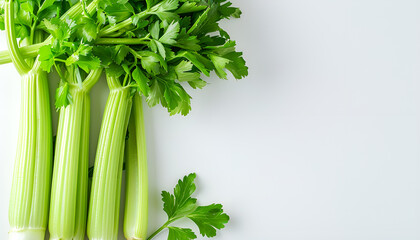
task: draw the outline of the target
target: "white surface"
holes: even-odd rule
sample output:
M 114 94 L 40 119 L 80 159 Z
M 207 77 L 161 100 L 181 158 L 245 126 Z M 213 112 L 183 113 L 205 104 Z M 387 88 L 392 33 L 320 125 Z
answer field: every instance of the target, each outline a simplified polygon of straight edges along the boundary
M 416 0 L 276 0 L 243 1 L 235 0 L 236 5 L 242 8 L 244 15 L 240 21 L 235 20 L 224 24 L 245 54 L 250 70 L 250 77 L 238 82 L 212 79 L 206 90 L 193 92 L 193 110 L 188 117 L 170 117 L 163 109 L 145 109 L 146 117 L 150 174 L 150 228 L 153 229 L 166 218 L 161 209 L 160 190 L 172 188 L 178 178 L 190 172 L 198 172 L 198 198 L 202 204 L 217 202 L 223 203 L 232 220 L 216 239 L 243 240 L 259 239 L 272 240 L 420 240 L 420 30 L 420 2 Z M 7 204 L 17 134 L 19 103 L 19 81 L 13 66 L 0 66 L 1 79 L 0 84 L 0 148 L 3 161 L 1 170 L 0 239 L 7 239 Z M 103 92 L 106 87 L 103 81 L 92 91 L 92 150 L 96 144 L 101 114 L 106 96 Z M 166 239 L 166 232 L 156 239 Z M 1 42 L 5 48 L 4 37 Z

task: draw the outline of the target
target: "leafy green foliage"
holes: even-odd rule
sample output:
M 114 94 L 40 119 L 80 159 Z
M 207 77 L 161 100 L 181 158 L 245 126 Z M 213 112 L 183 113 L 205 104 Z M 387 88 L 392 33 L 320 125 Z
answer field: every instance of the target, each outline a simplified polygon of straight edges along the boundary
M 241 52 L 236 52 L 236 42 L 231 40 L 229 34 L 218 25 L 221 20 L 240 17 L 241 11 L 226 0 L 148 0 L 144 1 L 134 0 L 99 0 L 95 12 L 90 14 L 83 8 L 79 14 L 64 17 L 64 13 L 78 1 L 34 0 L 16 0 L 16 32 L 18 37 L 31 39 L 33 30 L 46 32 L 53 37 L 51 43 L 39 49 L 41 67 L 48 72 L 54 67 L 64 81 L 73 84 L 81 80 L 65 79 L 75 74 L 65 74 L 79 69 L 82 77 L 87 75 L 90 71 L 103 67 L 108 74 L 117 74 L 123 86 L 130 87 L 144 95 L 149 106 L 162 105 L 171 115 L 178 114 L 187 115 L 191 109 L 191 97 L 188 93 L 188 88 L 201 89 L 207 85 L 202 76 L 209 77 L 212 71 L 220 78 L 225 79 L 229 78 L 229 73 L 238 80 L 249 74 Z M 4 10 L 0 7 L 0 28 L 2 28 Z
M 168 240 L 185 240 L 194 239 L 197 237 L 191 229 L 185 228 L 174 227 L 170 224 L 179 219 L 187 218 L 193 221 L 197 226 L 201 235 L 208 237 L 212 237 L 216 236 L 217 231 L 225 227 L 229 220 L 229 216 L 223 211 L 221 204 L 213 204 L 206 206 L 201 206 L 197 205 L 197 199 L 192 197 L 192 195 L 196 189 L 194 181 L 197 175 L 193 173 L 186 176 L 181 180 L 178 181 L 178 183 L 174 189 L 174 193 L 172 194 L 166 191 L 162 192 L 163 209 L 166 213 L 168 217 L 168 221 L 163 225 L 169 229 Z

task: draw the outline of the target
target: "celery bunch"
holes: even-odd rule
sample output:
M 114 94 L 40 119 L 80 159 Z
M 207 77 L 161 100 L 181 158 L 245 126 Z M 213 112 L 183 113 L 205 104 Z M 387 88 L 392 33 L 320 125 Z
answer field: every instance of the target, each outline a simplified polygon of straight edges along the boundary
M 127 186 L 124 222 L 124 232 L 126 239 L 150 239 L 165 228 L 169 229 L 168 239 L 193 239 L 197 236 L 189 229 L 175 227 L 171 224 L 180 218 L 188 218 L 195 222 L 203 236 L 212 237 L 216 235 L 216 230 L 224 227 L 230 218 L 223 212 L 221 205 L 198 206 L 191 196 L 195 189 L 193 173 L 178 182 L 173 194 L 162 192 L 164 208 L 169 220 L 159 229 L 147 238 L 148 192 L 147 158 L 142 105 L 143 100 L 151 107 L 160 104 L 172 115 L 177 114 L 187 115 L 191 109 L 191 98 L 186 89 L 203 89 L 207 83 L 203 78 L 214 71 L 219 78 L 226 79 L 229 71 L 237 80 L 249 74 L 241 53 L 235 50 L 236 44 L 218 24 L 223 19 L 238 18 L 242 12 L 226 0 L 96 0 L 89 1 L 43 0 L 6 0 L 0 12 L 0 28 L 5 28 L 10 49 L 6 52 L 0 52 L 0 64 L 13 62 L 28 86 L 23 85 L 20 143 L 23 147 L 18 149 L 10 208 L 11 239 L 16 232 L 29 232 L 22 239 L 43 238 L 49 213 L 49 230 L 51 239 L 84 239 L 86 229 L 89 239 L 117 239 L 122 174 L 124 162 L 126 167 Z M 100 78 L 103 70 L 110 90 L 103 117 L 93 172 L 90 199 L 88 199 L 88 156 L 90 117 L 90 90 Z M 46 74 L 53 70 L 61 77 L 56 91 L 55 105 L 60 114 L 56 142 L 53 171 L 51 171 L 52 146 L 51 139 L 51 125 Z

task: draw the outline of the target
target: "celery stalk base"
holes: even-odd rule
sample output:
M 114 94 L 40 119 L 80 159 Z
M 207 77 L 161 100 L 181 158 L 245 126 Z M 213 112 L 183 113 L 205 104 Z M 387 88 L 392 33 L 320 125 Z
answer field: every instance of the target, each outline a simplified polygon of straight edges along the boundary
M 45 229 L 24 229 L 26 230 L 18 231 L 20 230 L 14 231 L 13 230 L 9 232 L 9 240 L 44 240 L 45 236 Z

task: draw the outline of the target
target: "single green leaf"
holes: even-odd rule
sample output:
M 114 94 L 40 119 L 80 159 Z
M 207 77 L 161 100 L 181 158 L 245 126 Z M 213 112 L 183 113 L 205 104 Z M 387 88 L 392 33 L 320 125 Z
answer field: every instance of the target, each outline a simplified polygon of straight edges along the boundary
M 150 55 L 148 56 L 143 56 L 141 59 L 141 64 L 144 69 L 150 74 L 152 74 L 156 75 L 160 73 L 160 63 L 159 59 L 155 56 L 154 55 Z
M 38 10 L 38 14 L 40 13 L 54 4 L 55 0 L 45 0 L 42 4 Z
M 145 75 L 142 70 L 138 67 L 136 67 L 132 74 L 133 79 L 135 80 L 138 86 L 141 93 L 146 97 L 148 97 L 150 89 L 148 84 L 149 82 L 149 80 Z
M 114 64 L 110 64 L 105 70 L 106 71 L 106 75 L 111 77 L 118 78 L 122 76 L 125 72 L 123 68 L 119 65 Z
M 16 23 L 27 26 L 27 27 L 31 27 L 32 25 L 33 20 L 31 12 L 26 11 L 22 9 L 19 9 L 17 12 L 16 19 Z M 27 6 L 28 8 L 30 7 L 28 6 Z
M 110 65 L 113 61 L 113 56 L 114 52 L 111 46 L 105 46 L 97 45 L 99 46 L 94 46 L 92 51 L 94 55 L 98 57 L 100 60 L 102 65 L 106 66 Z
M 41 47 L 38 52 L 39 56 L 39 60 L 41 61 L 41 67 L 44 71 L 49 72 L 50 72 L 51 68 L 54 64 L 54 55 L 52 52 L 51 46 L 47 45 L 42 47 Z
M 124 20 L 130 17 L 135 14 L 135 12 L 131 4 L 129 3 L 121 4 L 117 3 L 113 3 L 113 4 L 107 6 L 104 10 L 107 16 L 110 23 L 113 24 Z
M 180 27 L 179 22 L 172 22 L 167 28 L 164 34 L 160 37 L 159 41 L 162 43 L 171 45 L 176 44 L 176 39 L 179 33 L 180 29 Z
M 154 40 L 153 40 L 155 43 L 157 47 L 157 49 L 159 53 L 163 58 L 164 60 L 166 57 L 166 52 L 165 48 L 161 42 Z
M 118 45 L 117 47 L 116 45 L 116 50 L 115 61 L 117 64 L 121 64 L 122 62 L 126 57 L 130 51 L 130 48 L 128 46 L 124 45 Z
M 213 204 L 206 206 L 200 206 L 196 208 L 194 212 L 188 215 L 188 218 L 196 223 L 200 231 L 203 236 L 212 237 L 216 236 L 216 229 L 220 230 L 225 227 L 225 225 L 229 220 L 229 216 L 223 212 L 222 205 L 220 204 Z
M 226 2 L 225 4 L 221 5 L 218 9 L 218 11 L 222 18 L 228 18 L 232 17 L 236 18 L 240 18 L 240 17 L 242 13 L 239 8 L 231 7 L 232 3 L 230 2 Z
M 197 19 L 188 31 L 187 33 L 189 34 L 192 33 L 201 26 L 204 25 L 208 17 L 209 12 L 211 9 L 212 8 L 207 8 Z
M 242 56 L 242 52 L 232 52 L 225 55 L 224 56 L 225 58 L 230 60 L 230 62 L 226 65 L 226 69 L 230 71 L 236 79 L 241 79 L 247 76 L 248 76 L 248 68 L 244 59 Z
M 159 41 L 157 41 L 153 39 L 149 41 L 148 44 L 149 47 L 151 51 L 157 53 L 158 51 L 157 46 L 157 42 Z
M 174 84 L 173 84 L 172 88 L 176 93 L 179 97 L 178 106 L 174 109 L 168 111 L 170 111 L 170 115 L 174 115 L 180 113 L 185 116 L 190 112 L 191 108 L 191 97 L 180 84 L 176 83 Z M 177 214 L 179 214 L 179 216 L 183 216 L 187 214 L 193 210 L 196 206 L 196 200 L 195 198 L 191 198 L 187 200 L 187 202 L 183 208 L 178 209 Z
M 164 94 L 164 98 L 166 103 L 165 105 L 168 109 L 169 112 L 171 112 L 176 108 L 177 108 L 181 100 L 180 96 L 178 95 L 176 90 L 171 85 L 169 88 L 169 86 L 165 88 Z M 179 211 L 179 209 L 176 210 Z M 178 214 L 180 213 L 178 212 L 177 212 Z
M 226 68 L 227 64 L 231 62 L 231 60 L 218 56 L 210 54 L 209 57 L 210 59 L 213 63 L 214 64 L 216 73 L 219 77 L 223 79 L 227 79 L 227 75 L 225 71 L 223 70 Z
M 187 240 L 196 239 L 197 237 L 191 229 L 174 227 L 168 227 L 169 231 L 168 238 L 168 240 Z
M 191 197 L 191 195 L 195 192 L 196 188 L 194 181 L 196 177 L 196 173 L 192 173 L 183 177 L 183 179 L 178 181 L 178 183 L 175 187 L 174 190 L 174 194 L 176 198 L 176 201 L 177 205 L 182 205 L 186 203 Z
M 164 210 L 167 214 L 169 219 L 176 217 L 183 217 L 192 212 L 196 207 L 196 199 L 190 197 L 195 190 L 195 186 L 194 181 L 196 174 L 191 174 L 184 177 L 184 179 L 179 181 L 174 190 L 174 195 L 164 191 L 162 193 L 162 200 L 164 203 Z
M 46 8 L 41 11 L 38 10 L 38 11 L 37 15 L 38 19 L 51 19 L 57 16 L 57 12 L 58 13 L 60 8 L 60 4 L 57 3 L 52 5 L 47 8 Z
M 207 6 L 205 5 L 197 5 L 197 2 L 191 2 L 187 1 L 183 3 L 183 5 L 176 10 L 176 13 L 181 14 L 195 12 L 201 11 L 207 8 Z
M 201 50 L 201 46 L 199 44 L 200 41 L 198 40 L 197 36 L 191 36 L 186 33 L 186 29 L 182 29 L 179 35 L 178 34 L 177 42 L 174 46 L 184 49 L 195 51 L 197 51 Z
M 29 36 L 30 32 L 30 30 L 28 26 L 22 25 L 18 24 L 20 25 L 15 25 L 15 30 L 16 38 L 24 39 Z
M 58 109 L 62 107 L 66 107 L 68 105 L 72 103 L 72 98 L 69 92 L 69 86 L 67 82 L 62 82 L 58 88 L 56 90 L 56 94 L 55 96 L 56 100 L 55 105 L 56 109 Z
M 193 65 L 191 62 L 182 60 L 175 68 L 175 71 L 177 75 L 178 81 L 183 82 L 190 82 L 190 81 L 194 82 L 200 80 L 200 73 L 196 72 L 191 72 Z
M 75 64 L 86 72 L 90 72 L 92 70 L 97 69 L 99 68 L 101 63 L 99 58 L 98 57 L 90 56 L 79 56 L 79 58 L 75 63 Z
M 168 69 L 167 63 L 163 58 L 163 57 L 153 52 L 149 51 L 139 51 L 134 53 L 135 57 L 141 60 L 141 63 L 144 69 L 146 69 L 148 73 L 152 73 L 156 75 L 160 73 L 161 72 L 160 67 L 162 67 L 166 72 Z
M 201 89 L 205 87 L 207 84 L 207 82 L 201 79 L 195 79 L 197 80 L 192 80 L 188 81 L 188 83 L 193 89 L 197 89 L 197 88 Z
M 157 12 L 166 12 L 170 11 L 175 10 L 177 9 L 179 5 L 179 1 L 177 0 L 165 0 L 160 3 L 156 5 L 152 8 L 152 11 Z
M 147 102 L 150 107 L 152 107 L 160 103 L 162 98 L 163 98 L 163 93 L 161 84 L 156 80 L 158 79 L 153 78 L 151 81 L 149 95 L 146 99 Z M 162 194 L 162 199 L 166 204 L 166 201 L 170 201 L 170 196 L 166 196 L 163 191 Z M 167 213 L 168 215 L 171 213 L 168 213 L 169 212 L 173 211 L 173 207 L 169 206 L 167 209 Z
M 163 21 L 170 22 L 174 21 L 179 20 L 179 16 L 175 13 L 171 12 L 156 12 L 151 14 L 154 14 L 159 17 L 159 19 Z
M 152 38 L 157 40 L 159 39 L 160 31 L 160 25 L 159 21 L 157 21 L 152 24 L 151 25 L 149 29 L 150 35 L 151 33 Z
M 28 0 L 26 1 L 21 3 L 20 6 L 21 9 L 33 15 L 34 14 L 35 2 L 30 0 L 28 2 Z
M 207 76 L 210 76 L 209 70 L 208 69 L 203 61 L 203 57 L 202 57 L 197 53 L 189 52 L 185 51 L 181 51 L 177 56 L 178 57 L 183 57 L 187 59 L 193 63 L 195 67 L 197 67 L 201 72 Z
M 86 41 L 90 42 L 95 39 L 96 39 L 98 31 L 97 30 L 97 26 L 96 22 L 92 19 L 85 17 L 84 16 L 78 25 L 79 29 L 79 35 Z

